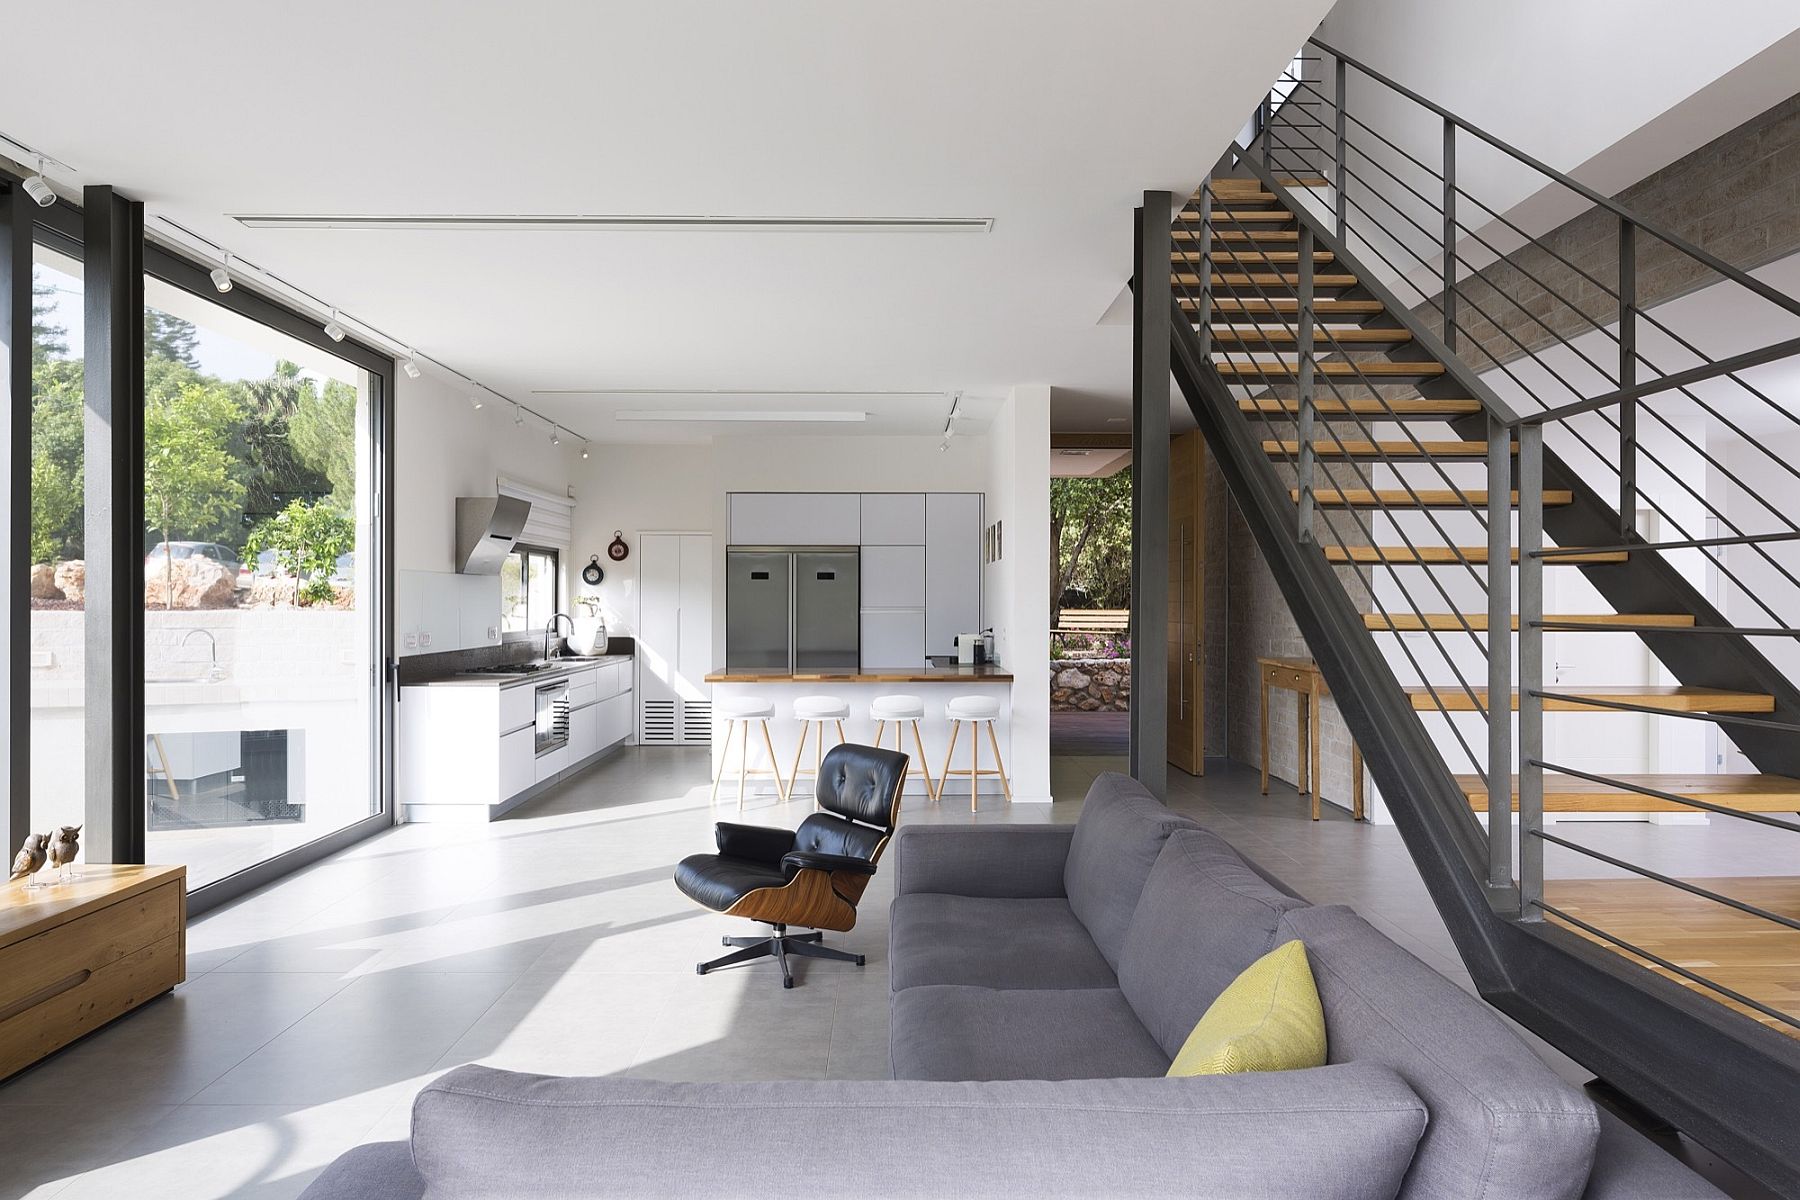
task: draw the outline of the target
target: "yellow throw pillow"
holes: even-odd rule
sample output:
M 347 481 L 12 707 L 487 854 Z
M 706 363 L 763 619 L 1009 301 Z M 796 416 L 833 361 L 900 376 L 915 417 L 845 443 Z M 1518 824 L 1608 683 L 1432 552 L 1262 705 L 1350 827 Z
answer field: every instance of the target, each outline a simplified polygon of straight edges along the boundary
M 1166 1074 L 1170 1077 L 1302 1069 L 1326 1065 L 1326 1038 L 1324 1014 L 1302 941 L 1289 940 L 1249 966 L 1215 999 L 1187 1039 Z

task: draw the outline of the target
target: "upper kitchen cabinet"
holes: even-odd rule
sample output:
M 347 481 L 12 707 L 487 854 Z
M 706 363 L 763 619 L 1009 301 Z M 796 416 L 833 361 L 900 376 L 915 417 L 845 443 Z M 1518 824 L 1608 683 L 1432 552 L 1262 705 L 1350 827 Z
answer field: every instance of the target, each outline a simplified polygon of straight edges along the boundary
M 924 493 L 866 493 L 861 496 L 861 520 L 860 541 L 863 546 L 923 546 L 926 542 L 926 497 Z
M 954 655 L 954 639 L 958 633 L 973 633 L 981 631 L 980 579 L 983 496 L 978 493 L 930 493 L 926 501 L 926 650 L 929 655 Z
M 856 546 L 862 542 L 862 499 L 857 493 L 733 493 L 730 498 L 731 544 L 741 546 Z

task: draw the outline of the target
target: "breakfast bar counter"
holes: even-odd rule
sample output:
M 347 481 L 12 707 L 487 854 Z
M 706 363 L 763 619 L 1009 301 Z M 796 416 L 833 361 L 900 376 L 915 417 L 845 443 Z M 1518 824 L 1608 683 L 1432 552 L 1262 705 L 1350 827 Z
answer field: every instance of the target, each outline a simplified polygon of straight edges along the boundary
M 1010 719 L 1013 675 L 998 664 L 967 665 L 947 664 L 913 668 L 788 670 L 784 668 L 718 669 L 704 677 L 712 692 L 712 753 L 714 773 L 726 769 L 719 797 L 735 796 L 741 746 L 734 737 L 728 764 L 724 760 L 727 725 L 725 717 L 736 703 L 755 700 L 774 706 L 769 725 L 781 777 L 789 777 L 803 725 L 794 718 L 794 702 L 804 697 L 828 696 L 843 701 L 850 710 L 842 729 L 847 741 L 873 745 L 877 731 L 869 709 L 880 696 L 913 695 L 923 703 L 924 717 L 919 723 L 931 778 L 938 779 L 944 765 L 952 728 L 944 706 L 958 697 L 985 697 L 999 705 L 992 729 L 1009 770 L 1011 763 Z M 768 769 L 768 751 L 757 733 L 748 742 L 748 767 Z M 907 776 L 906 795 L 923 797 L 926 793 L 925 775 L 915 761 Z M 971 729 L 965 726 L 956 747 L 956 766 L 969 767 Z M 984 808 L 989 795 L 1000 798 L 1003 788 L 996 777 L 983 777 L 979 788 Z M 771 779 L 751 777 L 750 794 L 767 797 L 775 790 Z M 968 781 L 960 777 L 951 782 L 947 795 L 968 802 Z M 983 769 L 994 766 L 985 734 L 979 747 Z M 804 798 L 810 805 L 811 782 L 803 779 L 797 802 Z M 912 729 L 907 726 L 901 749 L 913 754 Z M 894 748 L 894 725 L 888 725 L 883 745 Z M 836 742 L 836 729 L 828 727 L 827 748 Z M 809 744 L 805 754 L 807 770 L 812 766 L 813 750 Z

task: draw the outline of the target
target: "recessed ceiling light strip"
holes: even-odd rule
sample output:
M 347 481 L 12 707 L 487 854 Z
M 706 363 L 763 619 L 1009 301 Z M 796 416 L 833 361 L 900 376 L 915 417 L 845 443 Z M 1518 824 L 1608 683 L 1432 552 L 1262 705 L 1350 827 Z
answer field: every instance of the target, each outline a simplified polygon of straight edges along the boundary
M 671 409 L 667 410 L 624 410 L 613 413 L 615 421 L 653 422 L 779 423 L 854 423 L 867 421 L 868 413 L 860 411 L 822 410 L 805 411 L 727 410 L 709 411 Z

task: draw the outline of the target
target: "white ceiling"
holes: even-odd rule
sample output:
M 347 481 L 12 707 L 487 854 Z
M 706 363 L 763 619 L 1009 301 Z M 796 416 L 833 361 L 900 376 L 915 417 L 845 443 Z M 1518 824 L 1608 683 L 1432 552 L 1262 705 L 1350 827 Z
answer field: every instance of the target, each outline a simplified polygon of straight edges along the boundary
M 954 390 L 1000 397 L 1014 383 L 1047 382 L 1057 388 L 1058 424 L 1098 426 L 1129 403 L 1129 329 L 1097 323 L 1130 271 L 1131 211 L 1145 189 L 1191 189 L 1330 4 L 1210 2 L 766 3 L 708 0 L 685 4 L 317 2 L 302 7 L 171 0 L 159 4 L 35 5 L 19 47 L 82 47 L 79 57 L 32 51 L 11 56 L 0 76 L 0 130 L 70 163 L 59 184 L 112 183 L 163 213 L 588 436 L 611 438 L 607 408 L 644 407 L 566 390 L 920 392 L 913 431 L 936 432 Z M 991 233 L 471 232 L 248 229 L 225 214 L 547 213 L 993 218 Z M 792 397 L 747 398 L 746 406 L 793 409 Z M 70 76 L 75 65 L 111 86 L 89 87 Z M 733 401 L 706 394 L 690 406 L 715 410 Z

